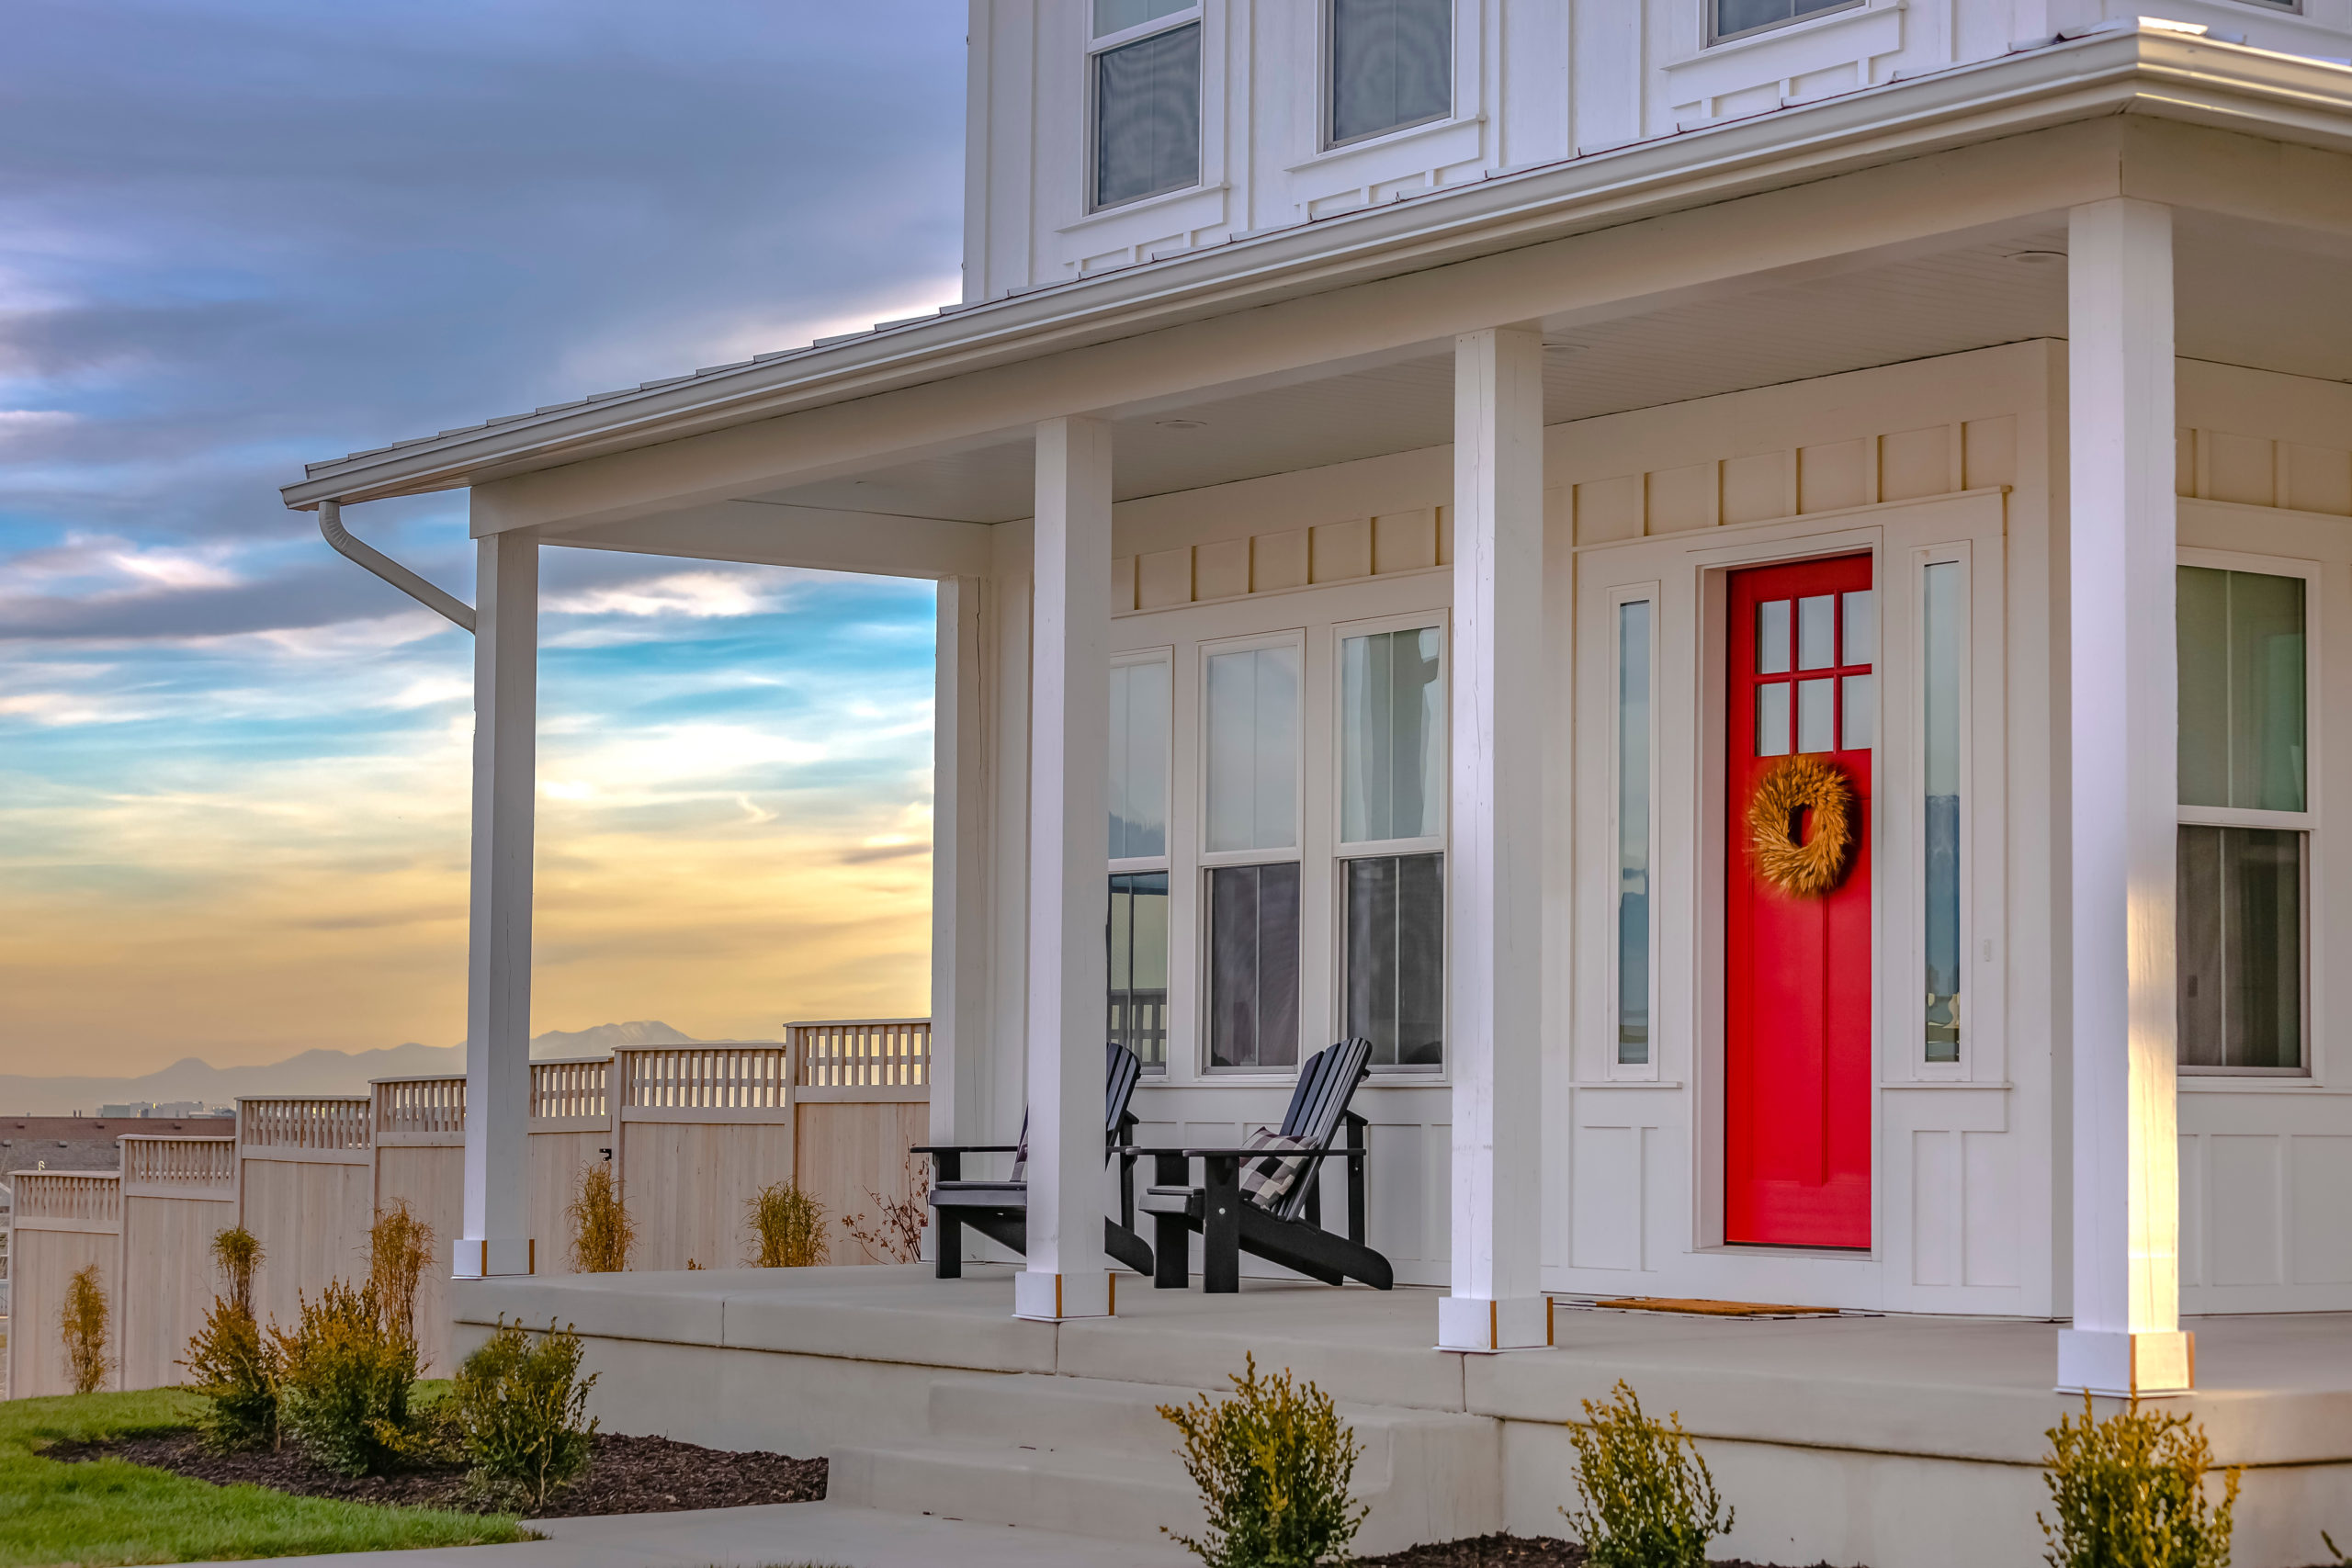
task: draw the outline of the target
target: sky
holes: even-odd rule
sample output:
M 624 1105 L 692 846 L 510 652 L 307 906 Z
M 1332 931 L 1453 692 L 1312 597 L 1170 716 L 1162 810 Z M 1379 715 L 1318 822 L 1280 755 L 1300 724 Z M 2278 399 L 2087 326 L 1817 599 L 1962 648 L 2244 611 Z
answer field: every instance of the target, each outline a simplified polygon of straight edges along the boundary
M 191 1055 L 225 1066 L 463 1036 L 471 639 L 333 553 L 276 492 L 304 463 L 860 328 L 958 297 L 964 1 L 431 0 L 330 6 L 279 0 L 15 0 L 0 60 L 0 1073 L 141 1073 Z M 552 549 L 544 562 L 534 1031 L 655 1018 L 703 1038 L 772 1037 L 786 1019 L 921 1014 L 926 1008 L 933 590 L 927 583 Z M 462 491 L 351 508 L 350 528 L 469 600 L 472 583 Z

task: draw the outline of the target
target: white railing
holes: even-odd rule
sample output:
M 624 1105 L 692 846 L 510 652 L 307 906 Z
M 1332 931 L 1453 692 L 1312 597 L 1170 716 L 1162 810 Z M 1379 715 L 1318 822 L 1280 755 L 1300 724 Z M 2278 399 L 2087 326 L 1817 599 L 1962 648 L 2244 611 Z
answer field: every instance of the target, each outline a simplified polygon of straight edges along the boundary
M 198 1137 L 129 1134 L 120 1138 L 122 1180 L 127 1183 L 195 1189 L 234 1190 L 236 1139 L 228 1136 Z
M 607 1118 L 611 1058 L 581 1058 L 536 1061 L 531 1064 L 530 1116 L 536 1120 Z
M 370 1085 L 374 1092 L 374 1131 L 378 1137 L 462 1134 L 465 1123 L 467 1080 L 461 1076 L 438 1076 L 376 1080 Z
M 121 1210 L 120 1178 L 117 1173 L 18 1171 L 13 1176 L 15 1216 L 17 1222 L 50 1220 L 113 1226 L 119 1224 Z
M 370 1145 L 369 1127 L 371 1105 L 369 1097 L 320 1097 L 239 1099 L 238 1105 L 239 1136 L 243 1146 L 254 1148 L 340 1151 L 367 1150 Z
M 632 1048 L 616 1053 L 616 1060 L 623 1065 L 622 1105 L 630 1109 L 782 1110 L 788 1104 L 790 1051 L 785 1044 L 745 1043 L 741 1044 Z
M 932 1021 L 928 1019 L 804 1021 L 787 1024 L 795 1067 L 795 1083 L 806 1087 L 839 1088 L 928 1085 L 930 1070 Z

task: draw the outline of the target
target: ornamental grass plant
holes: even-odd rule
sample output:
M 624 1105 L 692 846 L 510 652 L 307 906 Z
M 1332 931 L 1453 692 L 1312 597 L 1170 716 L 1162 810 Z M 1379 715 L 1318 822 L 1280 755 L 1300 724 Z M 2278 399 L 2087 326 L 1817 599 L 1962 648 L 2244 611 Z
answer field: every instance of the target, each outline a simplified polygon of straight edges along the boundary
M 422 1277 L 434 1259 L 435 1233 L 430 1225 L 413 1215 L 406 1199 L 396 1199 L 390 1209 L 380 1212 L 369 1233 L 370 1253 L 369 1282 L 375 1289 L 379 1307 L 389 1329 L 413 1342 L 415 1337 L 415 1303 Z
M 626 1271 L 636 1243 L 635 1224 L 627 1211 L 609 1164 L 598 1162 L 583 1167 L 572 1201 L 566 1209 L 566 1218 L 571 1228 L 570 1249 L 571 1268 L 580 1274 Z
M 1561 1510 L 1579 1536 L 1592 1568 L 1703 1568 L 1710 1540 L 1731 1530 L 1736 1512 L 1723 1505 L 1707 1465 L 1674 1412 L 1663 1423 L 1645 1416 L 1634 1390 L 1621 1379 L 1606 1404 L 1582 1401 L 1587 1422 L 1568 1428 L 1577 1459 L 1575 1479 L 1580 1507 Z
M 756 1191 L 748 1201 L 745 1223 L 749 1235 L 745 1264 L 760 1268 L 787 1268 L 822 1265 L 830 1259 L 824 1205 L 792 1180 L 775 1181 Z
M 2101 1421 L 2086 1393 L 2081 1421 L 2066 1417 L 2045 1433 L 2052 1444 L 2045 1477 L 2056 1518 L 2036 1514 L 2048 1545 L 2045 1559 L 2052 1568 L 2228 1568 L 2233 1512 L 2243 1476 L 2235 1466 L 2222 1472 L 2222 1497 L 2216 1505 L 2205 1483 L 2214 1466 L 2203 1428 L 2186 1416 L 2143 1412 L 2138 1401 Z
M 1207 1518 L 1202 1538 L 1169 1534 L 1211 1568 L 1300 1568 L 1351 1562 L 1349 1548 L 1368 1510 L 1351 1500 L 1350 1489 L 1362 1444 L 1337 1416 L 1331 1398 L 1312 1382 L 1296 1383 L 1288 1370 L 1276 1376 L 1261 1376 L 1249 1355 L 1243 1374 L 1230 1376 L 1234 1393 L 1222 1400 L 1204 1393 L 1188 1405 L 1157 1407 L 1182 1435 L 1181 1456 L 1201 1495 Z
M 596 1422 L 585 1416 L 585 1402 L 596 1375 L 580 1376 L 582 1343 L 569 1325 L 534 1336 L 518 1321 L 511 1325 L 501 1316 L 492 1337 L 463 1360 L 440 1411 L 471 1472 L 474 1486 L 486 1496 L 515 1499 L 536 1508 L 587 1468 Z
M 68 1373 L 76 1393 L 92 1393 L 102 1388 L 112 1365 L 110 1351 L 111 1312 L 96 1263 L 77 1270 L 69 1280 L 59 1318 Z

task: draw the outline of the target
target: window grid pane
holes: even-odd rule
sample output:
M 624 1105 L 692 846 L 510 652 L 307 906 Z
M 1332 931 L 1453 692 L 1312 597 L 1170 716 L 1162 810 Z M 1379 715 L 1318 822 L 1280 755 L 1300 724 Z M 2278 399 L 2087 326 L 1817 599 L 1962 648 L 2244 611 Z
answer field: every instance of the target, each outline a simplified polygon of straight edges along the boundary
M 1439 629 L 1429 626 L 1343 638 L 1341 646 L 1341 840 L 1350 843 L 1436 837 L 1442 833 L 1442 774 L 1445 739 Z
M 1622 1065 L 1645 1065 L 1650 1059 L 1650 969 L 1649 852 L 1651 833 L 1650 764 L 1651 735 L 1650 686 L 1651 604 L 1642 602 L 1622 604 L 1618 610 L 1617 778 L 1618 860 L 1617 923 L 1617 1061 Z
M 1719 39 L 1804 19 L 1811 17 L 1860 5 L 1862 0 L 1714 0 L 1714 37 Z
M 1108 1039 L 1133 1051 L 1148 1069 L 1166 1066 L 1168 989 L 1168 931 L 1169 880 L 1167 873 L 1114 874 L 1110 879 Z
M 1372 1041 L 1374 1066 L 1435 1067 L 1442 1062 L 1443 996 L 1443 880 L 1442 854 L 1356 858 L 1345 863 L 1346 945 L 1346 1033 Z
M 1925 766 L 1925 1060 L 1934 1064 L 1960 1061 L 1961 918 L 1960 797 L 1961 565 L 1955 561 L 1928 564 L 1923 572 L 1924 626 L 1923 716 Z
M 1166 788 L 1170 716 L 1170 669 L 1160 661 L 1114 667 L 1110 675 L 1109 856 L 1114 859 L 1159 857 L 1166 853 Z
M 2183 825 L 2178 829 L 2176 942 L 2178 954 L 2177 1016 L 2179 1060 L 2186 1066 L 2246 1069 L 2294 1069 L 2301 1066 L 2304 863 L 2307 835 L 2294 830 Z
M 1201 28 L 1193 22 L 1095 55 L 1095 206 L 1109 207 L 1198 184 L 1200 162 L 1199 84 Z
M 1211 656 L 1207 661 L 1207 849 L 1212 852 L 1295 848 L 1298 742 L 1299 660 L 1296 647 L 1285 646 Z
M 1295 1066 L 1299 1016 L 1299 866 L 1293 862 L 1261 865 L 1217 868 L 1208 872 L 1210 897 L 1209 1055 L 1212 1067 L 1283 1067 Z
M 1092 10 L 1093 18 L 1092 36 L 1099 39 L 1110 36 L 1159 18 L 1192 9 L 1198 0 L 1093 0 Z
M 1335 144 L 1375 136 L 1385 131 L 1444 118 L 1452 107 L 1452 0 L 1330 0 L 1330 141 Z
M 2299 812 L 2306 808 L 2305 581 L 2299 577 L 2183 566 L 2177 570 L 2179 800 L 2188 805 Z

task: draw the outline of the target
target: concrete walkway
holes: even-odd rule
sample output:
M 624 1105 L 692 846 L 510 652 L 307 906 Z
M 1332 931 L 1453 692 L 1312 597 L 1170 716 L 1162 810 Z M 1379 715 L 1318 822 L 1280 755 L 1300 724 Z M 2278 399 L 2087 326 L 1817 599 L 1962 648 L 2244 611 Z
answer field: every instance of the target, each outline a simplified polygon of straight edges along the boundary
M 656 1514 L 558 1519 L 535 1524 L 546 1540 L 502 1545 L 288 1557 L 267 1560 L 281 1568 L 330 1564 L 344 1568 L 1180 1568 L 1197 1561 L 1174 1546 L 1141 1547 L 1015 1528 L 857 1509 L 829 1503 L 805 1503 Z

